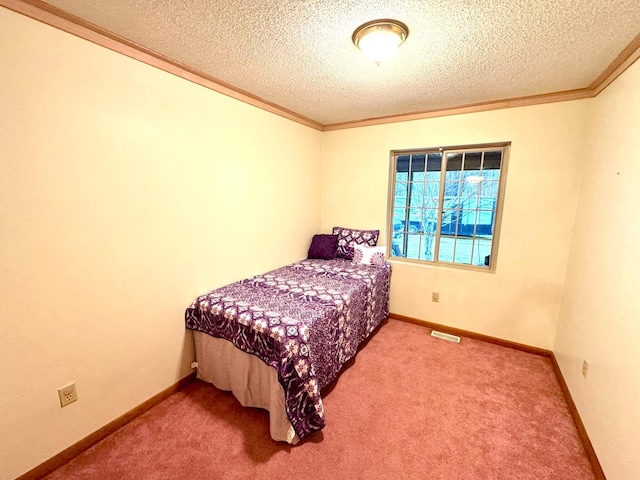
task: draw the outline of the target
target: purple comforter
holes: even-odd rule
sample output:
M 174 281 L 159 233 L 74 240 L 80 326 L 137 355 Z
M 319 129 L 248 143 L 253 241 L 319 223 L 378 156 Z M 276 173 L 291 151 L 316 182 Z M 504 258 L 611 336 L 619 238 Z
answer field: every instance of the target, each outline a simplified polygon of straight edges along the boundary
M 338 375 L 343 364 L 355 355 L 358 347 L 387 316 L 391 267 L 387 264 L 383 267 L 357 265 L 347 260 L 336 259 L 332 260 L 305 260 L 225 286 L 198 297 L 185 312 L 186 328 L 231 341 L 237 348 L 257 356 L 277 371 L 278 379 L 284 390 L 286 411 L 296 433 L 302 439 L 310 433 L 324 428 L 325 418 L 320 391 Z

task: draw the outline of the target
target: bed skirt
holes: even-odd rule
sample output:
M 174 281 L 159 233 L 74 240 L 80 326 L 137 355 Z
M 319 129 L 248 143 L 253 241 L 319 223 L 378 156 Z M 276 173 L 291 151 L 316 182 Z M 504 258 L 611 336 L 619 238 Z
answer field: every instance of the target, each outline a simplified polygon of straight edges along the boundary
M 259 357 L 244 352 L 238 349 L 228 340 L 217 338 L 201 332 L 193 331 L 195 345 L 197 366 L 197 378 L 212 384 L 220 390 L 231 391 L 236 398 L 243 406 L 262 408 L 269 411 L 270 425 L 270 436 L 277 441 L 283 441 L 293 445 L 299 443 L 299 438 L 287 416 L 284 400 L 284 390 L 279 382 L 275 368 L 268 366 Z

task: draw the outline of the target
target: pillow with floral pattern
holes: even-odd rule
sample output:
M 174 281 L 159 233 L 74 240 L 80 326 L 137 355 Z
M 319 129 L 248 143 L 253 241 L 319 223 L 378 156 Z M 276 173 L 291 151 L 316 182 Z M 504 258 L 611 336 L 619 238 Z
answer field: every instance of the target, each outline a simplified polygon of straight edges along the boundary
M 348 259 L 352 259 L 354 254 L 353 246 L 355 245 L 376 246 L 379 235 L 379 230 L 363 230 L 340 227 L 333 227 L 332 233 L 338 236 L 337 257 Z
M 372 247 L 357 245 L 353 245 L 354 250 L 353 261 L 354 263 L 367 265 L 380 266 L 385 266 L 385 255 L 386 247 L 382 246 Z

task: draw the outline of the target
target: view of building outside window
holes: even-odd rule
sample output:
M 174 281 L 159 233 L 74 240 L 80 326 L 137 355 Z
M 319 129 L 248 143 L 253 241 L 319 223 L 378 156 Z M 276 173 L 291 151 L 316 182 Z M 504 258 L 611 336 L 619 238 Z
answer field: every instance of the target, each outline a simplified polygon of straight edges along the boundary
M 392 224 L 393 228 L 391 256 L 428 262 L 439 262 L 486 267 L 490 266 L 499 201 L 500 183 L 505 147 L 492 147 L 488 149 L 428 151 L 409 154 L 395 154 L 394 162 Z

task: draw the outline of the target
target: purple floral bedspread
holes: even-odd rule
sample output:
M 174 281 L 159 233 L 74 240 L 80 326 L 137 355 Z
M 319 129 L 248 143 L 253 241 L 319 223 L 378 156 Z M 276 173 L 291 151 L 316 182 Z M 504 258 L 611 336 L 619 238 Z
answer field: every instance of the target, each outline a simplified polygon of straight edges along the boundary
M 344 259 L 328 260 L 304 260 L 261 275 L 254 276 L 212 291 L 195 299 L 185 312 L 186 328 L 231 341 L 237 348 L 257 356 L 277 371 L 278 379 L 284 390 L 287 414 L 297 435 L 302 439 L 310 433 L 325 427 L 325 417 L 320 391 L 337 377 L 343 364 L 355 355 L 358 347 L 387 316 L 391 267 L 359 265 Z

